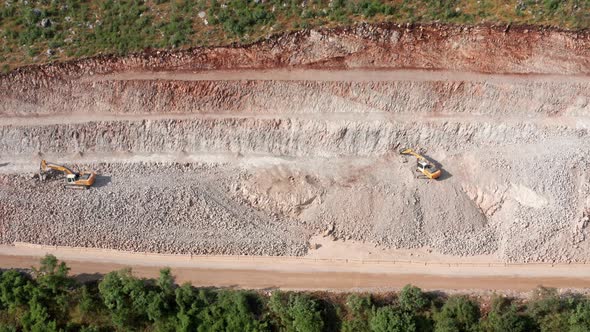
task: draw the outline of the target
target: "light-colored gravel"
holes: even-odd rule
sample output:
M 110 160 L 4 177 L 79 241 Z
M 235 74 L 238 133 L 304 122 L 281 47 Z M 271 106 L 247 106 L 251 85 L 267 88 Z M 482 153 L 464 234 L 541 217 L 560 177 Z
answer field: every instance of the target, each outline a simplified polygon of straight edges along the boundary
M 0 176 L 0 213 L 3 217 L 1 238 L 4 243 L 19 241 L 55 245 L 82 246 L 128 250 L 174 253 L 215 254 L 298 255 L 305 253 L 308 232 L 296 224 L 287 222 L 247 207 L 226 194 L 227 187 L 236 180 L 232 173 L 221 168 L 195 164 L 114 164 L 110 165 L 92 165 L 100 174 L 94 187 L 86 191 L 81 191 L 63 188 L 63 179 L 59 176 L 43 183 L 29 177 L 15 176 Z

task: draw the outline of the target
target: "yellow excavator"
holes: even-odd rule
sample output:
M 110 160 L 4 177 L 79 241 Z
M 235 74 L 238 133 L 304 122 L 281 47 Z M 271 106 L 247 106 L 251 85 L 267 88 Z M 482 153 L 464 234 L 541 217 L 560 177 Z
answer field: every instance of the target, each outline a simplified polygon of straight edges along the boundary
M 87 189 L 94 184 L 96 177 L 95 172 L 75 172 L 68 168 L 64 166 L 42 160 L 40 166 L 39 179 L 42 181 L 46 179 L 46 171 L 51 170 L 62 172 L 66 175 L 66 183 L 65 187 L 73 189 Z
M 417 158 L 417 167 L 416 171 L 421 172 L 426 178 L 431 179 L 435 179 L 439 178 L 442 172 L 441 170 L 436 168 L 436 167 L 433 163 L 423 156 L 417 153 L 411 149 L 402 149 L 399 154 L 407 155 L 411 155 Z

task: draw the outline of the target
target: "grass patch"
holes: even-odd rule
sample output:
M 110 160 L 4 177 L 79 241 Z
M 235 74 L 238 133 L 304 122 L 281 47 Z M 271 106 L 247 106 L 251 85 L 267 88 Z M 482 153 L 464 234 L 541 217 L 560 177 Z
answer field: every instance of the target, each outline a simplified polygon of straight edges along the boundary
M 125 54 L 149 48 L 164 48 L 168 49 L 201 46 L 222 45 L 238 41 L 250 42 L 272 34 L 295 29 L 345 25 L 361 22 L 429 23 L 434 22 L 462 24 L 493 23 L 544 25 L 572 29 L 590 28 L 590 0 L 395 0 L 387 1 L 365 0 L 270 0 L 264 1 L 242 0 L 62 0 L 30 0 L 26 1 L 8 0 L 0 3 L 0 37 L 4 41 L 0 46 L 0 65 L 10 67 L 107 53 L 112 54 Z

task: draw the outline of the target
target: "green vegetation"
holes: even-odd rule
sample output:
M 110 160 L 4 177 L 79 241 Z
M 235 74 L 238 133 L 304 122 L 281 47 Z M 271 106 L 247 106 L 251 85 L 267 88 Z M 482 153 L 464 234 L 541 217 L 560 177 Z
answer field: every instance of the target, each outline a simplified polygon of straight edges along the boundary
M 363 22 L 425 22 L 442 22 L 464 24 L 474 24 L 488 22 L 545 25 L 576 29 L 590 28 L 590 0 L 401 0 L 307 0 L 269 0 L 265 1 L 243 0 L 29 0 L 5 0 L 0 5 L 0 63 L 2 70 L 26 64 L 61 60 L 104 53 L 124 54 L 149 48 L 174 48 L 196 46 L 221 45 L 236 41 L 249 42 L 274 34 L 290 30 L 314 27 L 328 27 Z
M 203 331 L 282 331 L 286 332 L 355 331 L 388 332 L 435 331 L 511 332 L 538 331 L 590 331 L 590 299 L 577 295 L 561 296 L 553 289 L 539 288 L 528 303 L 501 297 L 486 301 L 479 301 L 463 296 L 446 297 L 423 293 L 418 287 L 406 286 L 400 293 L 381 296 L 362 294 L 299 293 L 275 291 L 270 294 L 251 291 L 196 288 L 188 284 L 177 286 L 169 269 L 163 269 L 158 280 L 135 278 L 129 269 L 108 273 L 100 281 L 80 283 L 68 275 L 69 268 L 50 254 L 41 260 L 40 267 L 27 274 L 13 270 L 0 272 L 0 331 Z

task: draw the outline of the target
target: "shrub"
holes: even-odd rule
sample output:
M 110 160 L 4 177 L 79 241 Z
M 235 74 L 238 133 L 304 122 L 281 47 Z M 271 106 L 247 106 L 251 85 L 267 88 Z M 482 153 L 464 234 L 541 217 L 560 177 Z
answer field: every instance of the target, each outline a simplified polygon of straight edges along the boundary
M 306 294 L 289 294 L 288 301 L 286 304 L 282 292 L 275 292 L 271 297 L 269 303 L 269 308 L 275 315 L 278 319 L 278 323 L 286 328 L 287 332 L 314 332 L 321 331 L 324 326 L 323 318 L 317 302 Z
M 519 314 L 516 305 L 512 304 L 507 298 L 496 297 L 492 302 L 492 307 L 486 318 L 482 322 L 482 330 L 485 332 L 524 332 L 532 330 L 534 326 L 531 326 L 529 317 Z
M 112 318 L 113 323 L 122 328 L 136 328 L 141 326 L 141 322 L 147 321 L 147 316 L 145 312 L 147 305 L 147 291 L 144 282 L 132 276 L 129 269 L 119 271 L 111 272 L 106 275 L 99 285 L 99 292 L 104 304 L 108 310 Z
M 399 295 L 399 301 L 400 307 L 404 310 L 412 312 L 417 312 L 421 311 L 427 307 L 431 303 L 421 290 L 420 288 L 410 285 L 406 285 L 401 291 Z
M 553 313 L 557 313 L 562 310 L 564 304 L 560 298 L 556 289 L 552 288 L 539 287 L 533 291 L 531 302 L 528 304 L 527 309 L 528 313 L 535 318 L 540 318 L 549 314 Z
M 257 301 L 256 297 L 249 293 L 241 291 L 218 291 L 215 301 L 201 311 L 199 317 L 201 321 L 199 331 L 240 331 L 249 332 L 268 331 L 267 324 L 258 320 L 255 315 Z
M 452 297 L 445 302 L 440 311 L 434 314 L 435 328 L 435 332 L 467 332 L 475 330 L 477 327 L 480 316 L 479 308 L 477 304 L 465 297 Z
M 8 270 L 10 271 L 3 272 L 0 277 L 0 301 L 1 307 L 10 311 L 13 311 L 19 307 L 28 303 L 32 286 L 30 278 L 23 274 L 15 270 Z
M 590 331 L 590 300 L 586 299 L 579 303 L 578 303 L 575 309 L 572 313 L 569 318 L 570 331 L 575 332 Z
M 378 309 L 375 311 L 370 320 L 370 328 L 372 332 L 412 332 L 417 331 L 415 320 L 413 314 L 401 310 L 401 309 L 390 306 L 386 306 Z
M 369 324 L 368 320 L 371 313 L 372 303 L 370 295 L 364 295 L 352 294 L 347 297 L 346 305 L 350 318 L 349 320 L 343 322 L 342 331 L 344 332 L 365 331 L 369 331 Z

